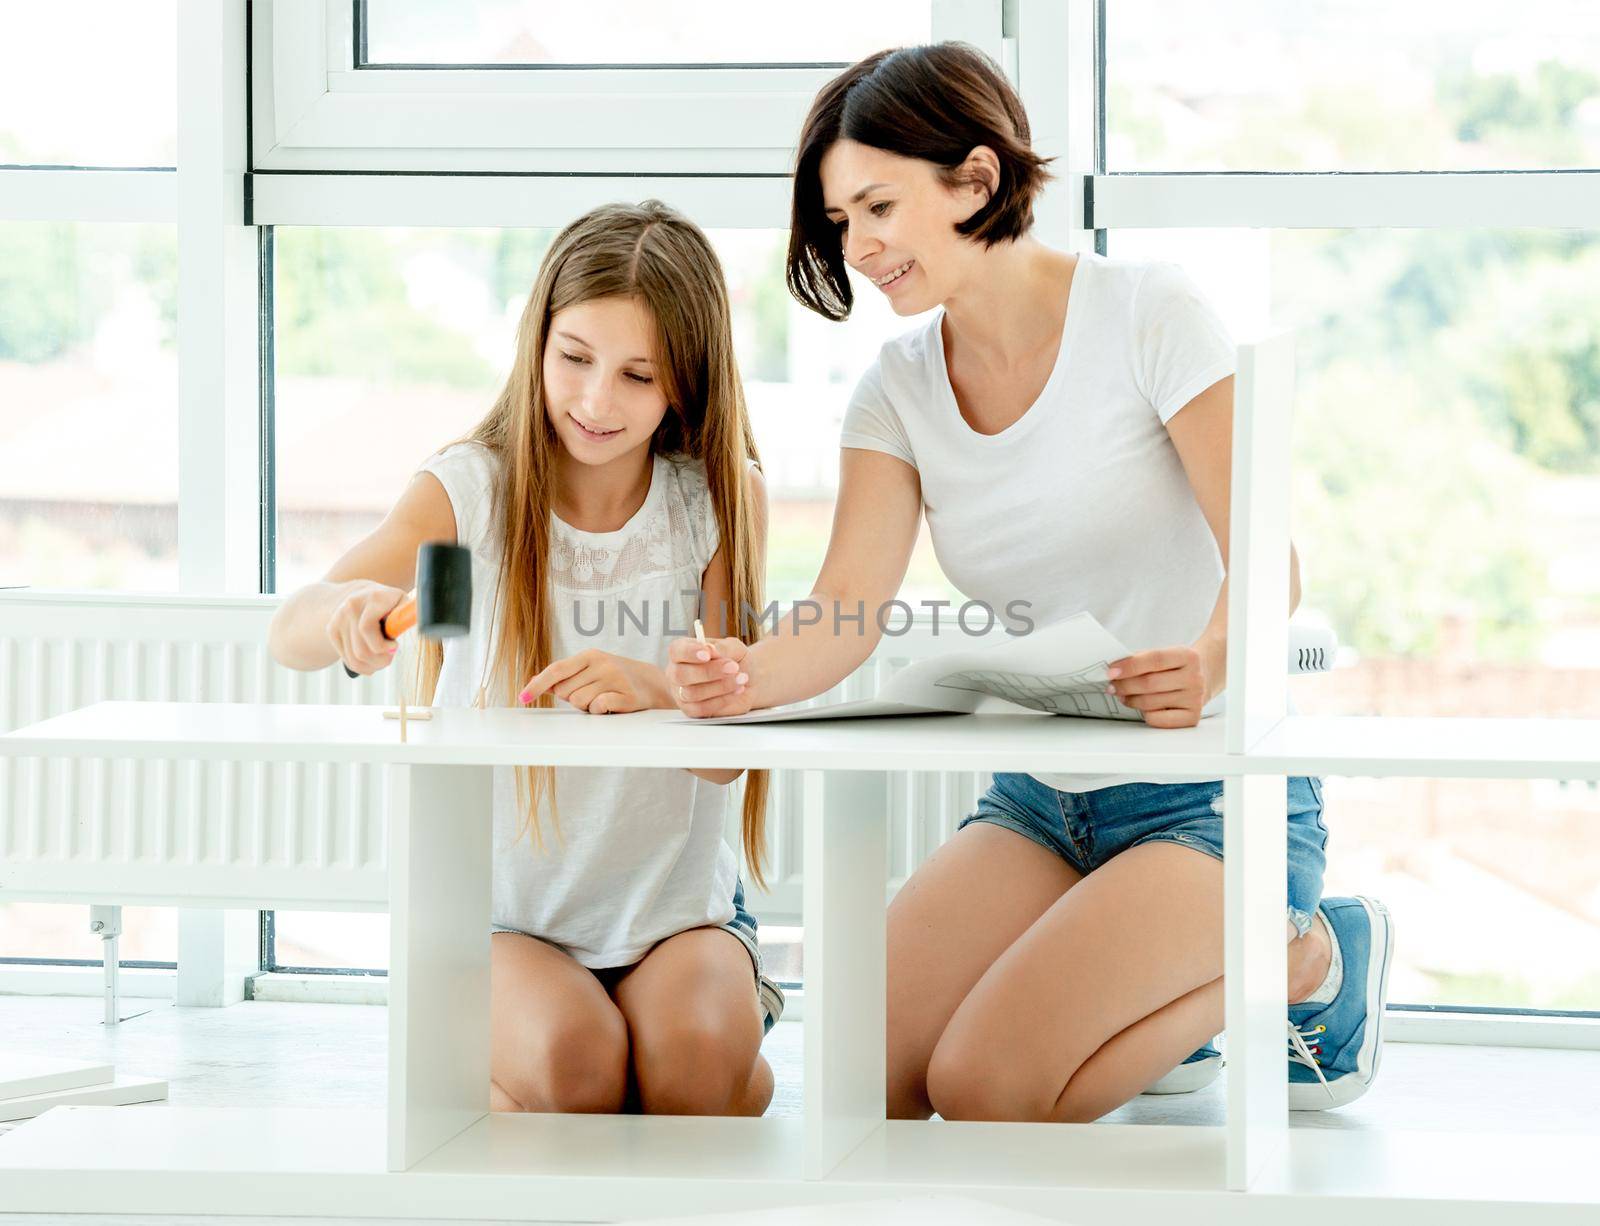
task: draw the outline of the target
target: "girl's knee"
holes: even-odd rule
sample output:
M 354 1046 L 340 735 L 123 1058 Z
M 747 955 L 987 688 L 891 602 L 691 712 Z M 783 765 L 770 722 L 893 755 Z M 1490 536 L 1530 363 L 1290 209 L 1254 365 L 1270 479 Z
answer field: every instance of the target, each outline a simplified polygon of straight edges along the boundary
M 620 1014 L 614 1018 L 577 1017 L 527 1035 L 508 1068 L 494 1068 L 494 1080 L 527 1111 L 561 1113 L 615 1113 L 621 1111 L 627 1087 L 628 1061 L 628 1035 Z
M 634 1040 L 633 1063 L 643 1112 L 657 1114 L 708 1115 L 743 1114 L 752 1104 L 746 1102 L 759 1059 L 759 1024 L 754 1030 L 731 1019 L 711 1017 L 684 1017 L 665 1022 L 653 1033 L 639 1032 Z

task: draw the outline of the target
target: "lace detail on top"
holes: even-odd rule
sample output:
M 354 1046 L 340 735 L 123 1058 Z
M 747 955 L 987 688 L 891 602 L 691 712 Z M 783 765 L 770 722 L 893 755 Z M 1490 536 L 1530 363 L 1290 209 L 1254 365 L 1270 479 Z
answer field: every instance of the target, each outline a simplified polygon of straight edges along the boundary
M 702 467 L 697 463 L 671 460 L 655 457 L 651 488 L 642 507 L 624 527 L 611 533 L 592 533 L 579 530 L 554 517 L 550 564 L 554 585 L 565 591 L 592 593 L 631 587 L 648 577 L 692 569 L 697 579 L 716 550 L 717 531 L 711 511 L 709 492 Z

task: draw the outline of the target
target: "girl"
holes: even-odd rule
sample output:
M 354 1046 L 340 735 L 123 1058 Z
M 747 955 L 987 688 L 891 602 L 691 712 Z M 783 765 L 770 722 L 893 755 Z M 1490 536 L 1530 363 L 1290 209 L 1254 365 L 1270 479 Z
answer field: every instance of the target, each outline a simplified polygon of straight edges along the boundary
M 788 269 L 790 289 L 804 305 L 836 321 L 850 314 L 852 267 L 903 316 L 936 311 L 924 326 L 887 344 L 859 383 L 846 416 L 834 531 L 812 600 L 878 608 L 897 594 L 924 511 L 943 568 L 964 595 L 998 610 L 1025 599 L 1040 624 L 1087 609 L 1123 641 L 1149 647 L 1110 666 L 1112 692 L 1155 728 L 1190 727 L 1225 687 L 1233 348 L 1220 321 L 1178 268 L 1055 251 L 1030 236 L 1033 202 L 1046 176 L 1019 100 L 995 65 L 970 47 L 947 43 L 877 54 L 845 71 L 819 93 L 799 140 Z M 888 1106 L 891 1117 L 1090 1121 L 1146 1089 L 1193 1090 L 1214 1076 L 1221 1059 L 1207 1041 L 1223 1027 L 1221 782 L 1001 774 L 962 827 L 902 888 L 889 911 Z M 1291 1107 L 1328 1107 L 1360 1096 L 1375 1074 L 1392 932 L 1385 910 L 1371 899 L 1320 899 L 1326 837 L 1319 779 L 1293 778 L 1288 791 L 1289 1098 Z M 669 677 L 685 713 L 716 716 L 799 700 L 833 686 L 871 653 L 877 636 L 870 616 L 862 636 L 829 636 L 828 619 L 754 644 L 674 642 Z M 730 660 L 750 679 L 742 690 L 723 678 Z
M 455 540 L 473 552 L 472 634 L 420 650 L 417 700 L 453 706 L 565 703 L 594 715 L 672 706 L 664 678 L 668 626 L 687 627 L 707 610 L 760 609 L 766 503 L 734 355 L 724 274 L 703 232 L 662 203 L 600 207 L 569 225 L 551 245 L 521 319 L 512 371 L 494 406 L 467 438 L 428 459 L 381 525 L 314 583 L 287 598 L 271 624 L 272 654 L 291 668 L 319 668 L 339 660 L 365 675 L 390 665 L 396 649 L 378 626 L 412 584 L 419 543 Z M 783 1006 L 776 985 L 765 979 L 733 852 L 722 837 L 728 786 L 740 772 L 589 768 L 496 770 L 494 797 L 491 1109 L 505 1111 L 620 1112 L 762 1115 L 773 1092 L 772 1074 L 758 1047 Z M 744 793 L 743 845 L 754 878 L 762 881 L 766 776 L 752 771 Z M 753 635 L 760 627 L 707 616 L 724 633 Z

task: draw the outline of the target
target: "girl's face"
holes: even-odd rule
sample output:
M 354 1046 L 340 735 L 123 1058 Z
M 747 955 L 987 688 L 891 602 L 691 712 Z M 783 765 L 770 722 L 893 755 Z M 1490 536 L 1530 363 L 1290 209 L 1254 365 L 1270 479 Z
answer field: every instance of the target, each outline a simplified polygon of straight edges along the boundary
M 951 188 L 940 180 L 936 166 L 922 159 L 908 158 L 843 138 L 832 145 L 820 161 L 819 170 L 825 214 L 838 225 L 846 263 L 878 286 L 898 315 L 916 315 L 948 300 L 976 271 L 984 248 L 955 232 L 955 226 L 971 217 L 989 198 L 988 189 L 975 183 Z
M 551 320 L 541 364 L 547 416 L 568 453 L 581 463 L 602 466 L 647 446 L 669 407 L 656 372 L 655 319 L 641 299 L 630 297 L 608 297 L 581 302 L 556 313 Z

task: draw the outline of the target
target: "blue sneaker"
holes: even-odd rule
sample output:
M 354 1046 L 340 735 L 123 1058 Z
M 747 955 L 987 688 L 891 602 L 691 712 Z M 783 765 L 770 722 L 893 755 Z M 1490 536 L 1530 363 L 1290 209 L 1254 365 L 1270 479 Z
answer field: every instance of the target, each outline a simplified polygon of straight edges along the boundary
M 1211 1043 L 1207 1043 L 1188 1057 L 1180 1064 L 1144 1090 L 1143 1094 L 1162 1095 L 1194 1092 L 1207 1086 L 1217 1078 L 1224 1064 L 1221 1054 Z
M 1376 1075 L 1380 1058 L 1389 972 L 1393 961 L 1394 927 L 1386 907 L 1374 899 L 1359 897 L 1324 899 L 1320 910 L 1338 942 L 1343 964 L 1343 981 L 1333 1002 L 1291 1005 L 1288 1015 L 1289 1061 L 1288 1107 L 1292 1110 L 1322 1110 L 1346 1105 L 1366 1093 Z

